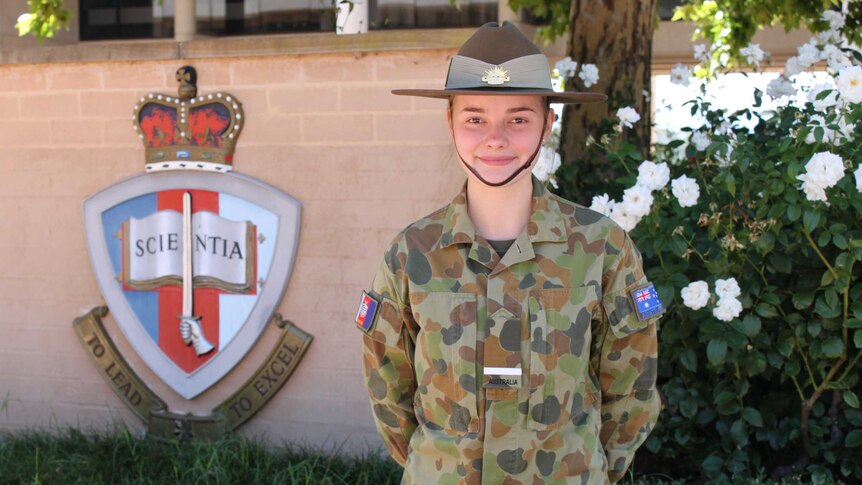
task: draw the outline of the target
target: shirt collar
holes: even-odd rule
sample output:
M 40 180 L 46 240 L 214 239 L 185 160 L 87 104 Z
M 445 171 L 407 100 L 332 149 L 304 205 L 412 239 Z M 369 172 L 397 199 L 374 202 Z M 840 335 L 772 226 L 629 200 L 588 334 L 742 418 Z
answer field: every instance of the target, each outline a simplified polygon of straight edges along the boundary
M 525 236 L 531 243 L 544 242 L 561 242 L 567 240 L 566 219 L 567 219 L 556 199 L 539 180 L 532 176 L 533 192 L 531 206 L 531 215 L 525 231 Z M 466 181 L 461 190 L 452 200 L 447 209 L 445 220 L 445 226 L 440 241 L 441 249 L 454 244 L 472 244 L 477 238 L 474 226 L 467 210 L 467 187 Z M 524 238 L 519 236 L 518 240 L 522 242 Z

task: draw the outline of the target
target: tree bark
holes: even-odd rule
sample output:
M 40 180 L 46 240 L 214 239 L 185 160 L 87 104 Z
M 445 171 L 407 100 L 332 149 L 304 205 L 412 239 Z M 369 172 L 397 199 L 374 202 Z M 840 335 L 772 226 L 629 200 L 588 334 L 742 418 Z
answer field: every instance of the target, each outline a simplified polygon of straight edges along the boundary
M 656 0 L 572 0 L 570 30 L 567 54 L 579 64 L 595 64 L 599 72 L 599 82 L 587 90 L 608 94 L 608 103 L 566 105 L 561 132 L 561 157 L 564 164 L 577 164 L 564 169 L 565 195 L 587 206 L 594 193 L 586 193 L 597 189 L 620 174 L 621 168 L 612 166 L 597 152 L 586 149 L 588 137 L 599 138 L 602 121 L 608 119 L 615 121 L 616 109 L 626 106 L 633 107 L 642 118 L 633 127 L 625 129 L 624 136 L 646 158 L 649 152 L 651 124 L 650 104 L 644 93 L 650 91 L 650 76 L 651 52 L 655 18 Z M 579 80 L 566 83 L 573 89 L 583 85 Z

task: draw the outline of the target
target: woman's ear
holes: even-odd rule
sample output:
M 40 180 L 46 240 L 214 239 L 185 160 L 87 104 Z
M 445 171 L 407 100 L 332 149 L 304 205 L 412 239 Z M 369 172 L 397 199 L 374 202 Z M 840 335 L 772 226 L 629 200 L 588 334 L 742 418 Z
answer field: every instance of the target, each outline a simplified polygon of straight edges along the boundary
M 553 109 L 549 107 L 548 112 L 548 116 L 547 120 L 545 124 L 545 131 L 542 138 L 544 143 L 550 136 L 554 123 L 556 119 L 556 115 Z

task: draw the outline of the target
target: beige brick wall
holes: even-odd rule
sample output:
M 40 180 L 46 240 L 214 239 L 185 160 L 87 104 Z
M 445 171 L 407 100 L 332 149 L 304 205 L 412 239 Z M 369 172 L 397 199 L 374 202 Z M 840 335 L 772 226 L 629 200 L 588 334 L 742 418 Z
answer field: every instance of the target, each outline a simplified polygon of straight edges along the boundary
M 235 169 L 281 189 L 303 203 L 302 226 L 295 268 L 278 311 L 316 338 L 289 382 L 260 414 L 242 428 L 242 432 L 278 443 L 286 441 L 358 451 L 378 444 L 360 371 L 360 335 L 352 324 L 360 290 L 368 286 L 387 242 L 405 225 L 447 202 L 464 178 L 451 155 L 443 114 L 443 103 L 391 96 L 390 88 L 442 85 L 449 50 L 421 50 L 404 52 L 212 59 L 190 62 L 198 69 L 200 92 L 228 91 L 243 101 L 247 122 L 236 150 Z M 119 420 L 138 430 L 142 423 L 112 394 L 72 329 L 72 319 L 103 302 L 87 255 L 82 218 L 82 200 L 100 189 L 143 170 L 143 149 L 131 126 L 131 107 L 146 92 L 176 93 L 172 74 L 184 61 L 0 65 L 0 291 L 0 430 L 69 427 L 101 429 Z M 149 371 L 109 317 L 107 328 L 132 366 L 174 410 L 206 413 L 244 382 L 270 350 L 278 333 L 271 327 L 235 371 L 209 391 L 187 404 Z

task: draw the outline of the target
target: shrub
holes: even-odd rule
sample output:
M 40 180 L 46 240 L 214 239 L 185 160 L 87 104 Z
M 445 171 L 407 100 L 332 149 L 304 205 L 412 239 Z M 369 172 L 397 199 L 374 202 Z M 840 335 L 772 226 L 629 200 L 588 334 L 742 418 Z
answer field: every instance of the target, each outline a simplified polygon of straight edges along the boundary
M 804 481 L 862 480 L 862 413 L 859 402 L 862 347 L 862 138 L 862 68 L 850 64 L 862 62 L 862 54 L 841 44 L 835 32 L 812 39 L 788 65 L 790 79 L 783 76 L 769 84 L 769 95 L 783 100 L 775 111 L 759 110 L 764 93 L 756 91 L 754 105 L 733 113 L 715 107 L 704 94 L 689 102 L 692 113 L 702 116 L 704 126 L 684 128 L 682 138 L 656 145 L 652 157 L 657 163 L 646 161 L 618 135 L 625 129 L 623 119 L 595 144 L 628 173 L 593 201 L 593 208 L 607 214 L 629 231 L 643 255 L 645 267 L 667 308 L 660 330 L 659 382 L 666 408 L 644 448 L 656 458 L 673 459 L 672 473 L 693 472 L 712 482 L 765 472 L 777 477 L 801 475 Z M 797 71 L 825 59 L 835 80 L 802 90 L 792 80 Z

